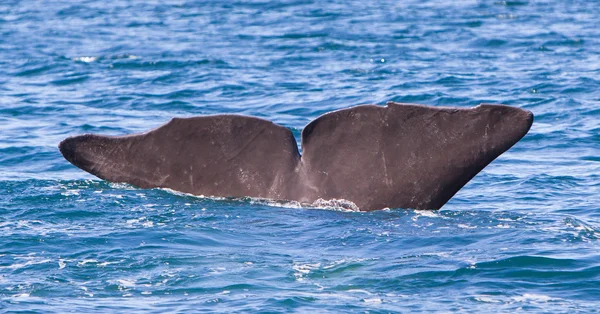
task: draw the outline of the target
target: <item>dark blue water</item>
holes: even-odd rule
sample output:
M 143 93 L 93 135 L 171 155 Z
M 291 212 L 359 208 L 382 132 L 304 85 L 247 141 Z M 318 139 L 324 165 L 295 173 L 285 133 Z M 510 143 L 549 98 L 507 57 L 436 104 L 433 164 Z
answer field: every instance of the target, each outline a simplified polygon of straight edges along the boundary
M 0 311 L 14 312 L 259 312 L 411 312 L 415 311 L 504 312 L 526 310 L 537 312 L 595 311 L 600 305 L 600 1 L 592 1 L 222 1 L 3 1 L 0 5 Z M 439 212 L 396 209 L 366 213 L 307 208 L 248 199 L 226 200 L 193 197 L 162 190 L 140 190 L 127 185 L 106 183 L 68 164 L 55 147 L 64 137 L 82 133 L 124 134 L 149 130 L 177 116 L 229 113 L 254 115 L 278 122 L 298 134 L 306 123 L 327 111 L 365 103 L 384 104 L 387 100 L 469 108 L 482 102 L 502 103 L 531 110 L 537 118 L 529 134 L 471 181 Z

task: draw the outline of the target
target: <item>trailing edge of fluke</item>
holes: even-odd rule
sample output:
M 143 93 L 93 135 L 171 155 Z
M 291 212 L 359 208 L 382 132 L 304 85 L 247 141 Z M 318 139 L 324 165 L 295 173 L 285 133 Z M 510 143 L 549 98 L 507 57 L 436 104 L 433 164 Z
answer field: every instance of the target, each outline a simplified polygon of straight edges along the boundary
M 113 182 L 125 182 L 141 188 L 165 188 L 197 195 L 228 197 L 251 197 L 312 203 L 317 200 L 341 199 L 353 202 L 360 210 L 367 211 L 388 208 L 439 209 L 470 180 L 493 160 L 511 147 L 527 133 L 533 121 L 533 114 L 527 110 L 501 105 L 482 104 L 469 109 L 418 105 L 388 102 L 386 106 L 362 105 L 327 113 L 310 122 L 302 132 L 302 157 L 291 130 L 260 118 L 237 115 L 219 115 L 184 118 L 174 118 L 164 125 L 144 133 L 122 136 L 109 136 L 86 134 L 67 138 L 59 144 L 60 151 L 67 160 L 76 166 L 100 178 Z

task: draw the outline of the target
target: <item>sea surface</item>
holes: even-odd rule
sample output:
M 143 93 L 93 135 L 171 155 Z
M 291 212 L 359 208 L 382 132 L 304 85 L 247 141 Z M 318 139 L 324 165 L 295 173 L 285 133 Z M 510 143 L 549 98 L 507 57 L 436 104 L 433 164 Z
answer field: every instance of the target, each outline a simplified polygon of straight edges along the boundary
M 0 4 L 0 312 L 54 313 L 271 312 L 320 313 L 455 312 L 472 313 L 529 311 L 550 313 L 597 312 L 600 305 L 600 1 L 441 1 L 425 0 L 389 1 L 293 0 L 271 1 L 70 1 L 2 0 Z M 196 197 L 162 189 L 143 190 L 124 184 L 107 183 L 70 165 L 56 149 L 62 138 L 83 133 L 124 134 L 146 131 L 176 117 L 228 113 L 258 116 L 282 124 L 298 136 L 304 125 L 325 112 L 360 104 L 384 104 L 389 100 L 440 106 L 471 107 L 483 102 L 502 103 L 533 111 L 536 119 L 528 135 L 479 174 L 439 211 L 394 209 L 365 213 L 349 212 L 336 208 L 313 208 L 263 200 Z

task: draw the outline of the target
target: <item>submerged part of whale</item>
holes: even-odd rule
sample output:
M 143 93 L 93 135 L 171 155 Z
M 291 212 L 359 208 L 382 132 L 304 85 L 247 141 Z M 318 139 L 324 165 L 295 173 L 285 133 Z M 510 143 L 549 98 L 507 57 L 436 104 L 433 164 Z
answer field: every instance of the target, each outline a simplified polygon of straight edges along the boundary
M 107 136 L 88 134 L 68 138 L 60 143 L 59 148 L 64 157 L 76 166 L 107 181 L 128 183 L 141 188 L 165 188 L 197 195 L 232 197 L 252 197 L 312 203 L 316 200 L 344 199 L 352 202 L 364 211 L 388 208 L 439 209 L 460 189 L 489 163 L 516 143 L 528 132 L 533 120 L 532 112 L 507 106 L 484 104 L 468 109 L 437 107 L 389 102 L 386 106 L 363 105 L 324 114 L 308 124 L 302 132 L 302 157 L 299 153 L 294 136 L 287 128 L 259 118 L 236 115 L 220 115 L 173 119 L 164 125 L 145 133 L 123 136 Z

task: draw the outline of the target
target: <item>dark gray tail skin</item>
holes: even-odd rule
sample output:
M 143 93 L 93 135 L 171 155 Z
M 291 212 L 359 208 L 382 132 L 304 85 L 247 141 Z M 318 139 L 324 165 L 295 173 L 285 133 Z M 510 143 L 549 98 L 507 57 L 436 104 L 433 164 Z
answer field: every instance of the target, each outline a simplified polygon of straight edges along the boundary
M 67 138 L 58 147 L 65 158 L 78 167 L 108 181 L 129 183 L 142 188 L 167 188 L 197 195 L 236 197 L 245 196 L 312 203 L 316 200 L 344 199 L 353 202 L 364 211 L 388 208 L 439 209 L 461 188 L 489 163 L 516 143 L 528 132 L 533 120 L 532 112 L 507 106 L 483 104 L 469 109 L 435 107 L 389 102 L 387 106 L 363 105 L 327 113 L 308 124 L 302 132 L 303 157 L 299 155 L 294 137 L 288 129 L 263 119 L 236 115 L 222 115 L 175 119 L 158 128 L 142 134 L 114 137 L 88 134 Z

